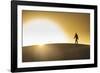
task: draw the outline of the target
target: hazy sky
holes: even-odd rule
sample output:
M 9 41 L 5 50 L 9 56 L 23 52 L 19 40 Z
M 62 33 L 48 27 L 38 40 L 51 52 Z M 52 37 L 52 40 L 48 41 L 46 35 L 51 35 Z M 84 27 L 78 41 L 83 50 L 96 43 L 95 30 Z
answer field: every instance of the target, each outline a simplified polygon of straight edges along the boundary
M 33 20 L 39 18 L 44 19 L 44 18 L 57 23 L 59 26 L 59 28 L 60 26 L 67 37 L 65 38 L 69 39 L 66 41 L 69 43 L 74 43 L 74 39 L 73 38 L 75 33 L 77 32 L 79 36 L 79 43 L 85 44 L 89 44 L 90 42 L 90 14 L 86 13 L 76 13 L 72 12 L 74 13 L 68 12 L 53 12 L 39 11 L 31 11 L 23 10 L 22 14 L 23 20 L 23 26 L 25 26 L 25 24 L 29 22 L 31 20 Z

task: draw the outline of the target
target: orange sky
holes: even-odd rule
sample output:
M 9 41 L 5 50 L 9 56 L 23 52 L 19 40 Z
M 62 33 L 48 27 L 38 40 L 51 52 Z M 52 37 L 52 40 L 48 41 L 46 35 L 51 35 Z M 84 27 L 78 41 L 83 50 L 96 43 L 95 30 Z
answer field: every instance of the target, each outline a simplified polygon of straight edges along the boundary
M 79 43 L 84 44 L 90 44 L 90 14 L 86 13 L 76 13 L 72 12 L 74 13 L 68 12 L 54 12 L 40 11 L 31 11 L 23 10 L 22 14 L 23 20 L 23 25 L 26 26 L 24 24 L 28 23 L 30 20 L 33 20 L 37 18 L 41 18 L 42 19 L 43 18 L 48 19 L 55 22 L 61 27 L 65 34 L 66 35 L 67 35 L 66 39 L 67 37 L 69 41 L 68 42 L 70 43 L 74 43 L 74 39 L 73 39 L 75 32 L 77 32 L 79 36 Z

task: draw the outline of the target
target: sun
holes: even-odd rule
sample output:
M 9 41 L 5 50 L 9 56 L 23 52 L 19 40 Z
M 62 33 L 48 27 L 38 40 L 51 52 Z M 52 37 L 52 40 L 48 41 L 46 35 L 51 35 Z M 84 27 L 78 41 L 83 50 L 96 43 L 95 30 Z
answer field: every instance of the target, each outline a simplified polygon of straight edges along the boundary
M 45 46 L 47 44 L 45 43 L 40 43 L 36 45 L 40 46 Z
M 36 45 L 42 45 L 52 43 L 66 43 L 67 42 L 67 38 L 65 34 L 64 33 L 64 32 L 61 28 L 57 23 L 53 21 L 48 19 L 45 19 L 41 18 L 43 19 L 33 19 L 23 26 L 23 46 Z

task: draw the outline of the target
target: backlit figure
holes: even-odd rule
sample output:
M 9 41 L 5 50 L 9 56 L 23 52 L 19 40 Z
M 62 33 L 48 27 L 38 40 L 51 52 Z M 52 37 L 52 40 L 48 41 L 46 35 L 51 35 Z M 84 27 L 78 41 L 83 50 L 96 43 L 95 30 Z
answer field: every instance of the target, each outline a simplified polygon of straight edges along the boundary
M 75 41 L 75 44 L 79 44 L 78 43 L 79 38 L 77 33 L 76 32 L 74 37 Z

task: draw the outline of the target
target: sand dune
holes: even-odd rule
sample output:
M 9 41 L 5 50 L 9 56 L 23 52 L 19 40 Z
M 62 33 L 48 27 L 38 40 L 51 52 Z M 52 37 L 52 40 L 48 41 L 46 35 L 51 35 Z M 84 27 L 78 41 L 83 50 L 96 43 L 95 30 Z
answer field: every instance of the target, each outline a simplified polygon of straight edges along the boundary
M 60 44 L 56 43 L 54 44 L 49 44 L 43 45 L 39 46 L 41 45 L 27 46 L 23 47 L 22 52 L 22 61 L 24 62 L 28 62 L 43 61 L 49 61 L 64 60 L 76 60 L 79 59 L 77 60 L 81 59 L 79 60 L 84 59 L 89 59 L 90 57 L 90 45 L 79 44 L 75 45 L 77 44 L 63 43 L 62 44 L 58 43 Z

